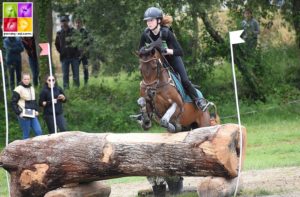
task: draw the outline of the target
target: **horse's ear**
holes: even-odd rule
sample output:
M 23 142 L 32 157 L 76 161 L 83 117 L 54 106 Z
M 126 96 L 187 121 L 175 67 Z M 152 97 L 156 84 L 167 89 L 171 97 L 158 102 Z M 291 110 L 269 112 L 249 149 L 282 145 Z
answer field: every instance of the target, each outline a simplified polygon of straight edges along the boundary
M 158 49 L 155 49 L 155 56 L 159 58 L 161 58 L 162 54 L 161 53 Z
M 151 55 L 154 56 L 156 53 L 157 49 L 153 48 L 151 51 Z

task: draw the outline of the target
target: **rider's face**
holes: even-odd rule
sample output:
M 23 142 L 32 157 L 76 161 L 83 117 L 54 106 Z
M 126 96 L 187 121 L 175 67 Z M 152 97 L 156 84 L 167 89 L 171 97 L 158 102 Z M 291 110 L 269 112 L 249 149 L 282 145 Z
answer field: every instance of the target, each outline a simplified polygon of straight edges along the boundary
M 150 30 L 153 30 L 157 25 L 157 19 L 153 18 L 155 19 L 151 19 L 147 20 L 147 25 Z

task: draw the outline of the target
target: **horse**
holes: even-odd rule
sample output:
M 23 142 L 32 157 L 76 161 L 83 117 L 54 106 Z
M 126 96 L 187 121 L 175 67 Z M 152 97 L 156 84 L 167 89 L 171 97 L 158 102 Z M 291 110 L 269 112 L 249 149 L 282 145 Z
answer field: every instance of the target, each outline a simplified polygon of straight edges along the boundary
M 140 85 L 140 97 L 137 101 L 141 109 L 141 125 L 144 130 L 148 130 L 152 126 L 151 122 L 151 118 L 154 118 L 158 122 L 170 132 L 178 132 L 201 127 L 210 126 L 210 115 L 208 110 L 204 111 L 200 110 L 191 102 L 184 102 L 173 81 L 169 73 L 169 68 L 166 68 L 163 63 L 164 61 L 163 56 L 157 48 L 153 47 L 144 52 L 138 52 L 140 66 L 139 67 L 142 78 Z

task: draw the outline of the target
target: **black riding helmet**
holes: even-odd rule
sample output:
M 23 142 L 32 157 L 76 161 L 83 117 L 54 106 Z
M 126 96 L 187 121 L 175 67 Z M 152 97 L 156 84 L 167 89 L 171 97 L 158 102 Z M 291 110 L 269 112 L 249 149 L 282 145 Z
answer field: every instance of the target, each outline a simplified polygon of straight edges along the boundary
M 163 17 L 163 13 L 161 9 L 155 7 L 151 7 L 147 9 L 144 14 L 144 20 L 155 19 L 162 19 Z

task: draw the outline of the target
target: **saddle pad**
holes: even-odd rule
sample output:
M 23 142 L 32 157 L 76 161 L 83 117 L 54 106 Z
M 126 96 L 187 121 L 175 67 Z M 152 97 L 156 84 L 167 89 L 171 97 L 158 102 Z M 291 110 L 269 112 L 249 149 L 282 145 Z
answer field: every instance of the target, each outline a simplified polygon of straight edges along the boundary
M 169 71 L 169 74 L 174 82 L 178 91 L 180 94 L 184 102 L 189 103 L 189 102 L 193 102 L 190 96 L 185 92 L 181 82 L 179 80 L 175 74 Z M 201 92 L 197 89 L 196 90 L 199 98 L 203 98 L 203 96 Z

